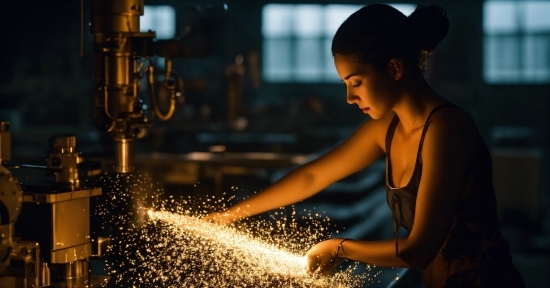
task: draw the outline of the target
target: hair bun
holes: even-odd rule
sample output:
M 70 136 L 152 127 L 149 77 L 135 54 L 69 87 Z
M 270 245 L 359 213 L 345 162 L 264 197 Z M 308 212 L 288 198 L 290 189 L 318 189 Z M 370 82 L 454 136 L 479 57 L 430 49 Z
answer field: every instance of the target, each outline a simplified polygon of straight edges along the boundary
M 422 51 L 428 52 L 432 52 L 442 40 L 446 37 L 449 27 L 449 20 L 446 11 L 437 4 L 432 4 L 428 5 L 419 5 L 406 21 L 412 35 L 410 35 Z

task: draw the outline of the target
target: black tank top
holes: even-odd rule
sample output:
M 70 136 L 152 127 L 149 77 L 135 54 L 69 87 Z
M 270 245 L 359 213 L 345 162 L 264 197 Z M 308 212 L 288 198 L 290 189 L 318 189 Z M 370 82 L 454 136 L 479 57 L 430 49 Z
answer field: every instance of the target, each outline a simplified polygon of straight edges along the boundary
M 472 178 L 472 185 L 467 197 L 463 197 L 458 205 L 454 223 L 440 252 L 443 256 L 445 268 L 436 271 L 445 271 L 445 287 L 526 287 L 522 277 L 513 264 L 509 249 L 509 244 L 502 236 L 499 230 L 499 221 L 496 206 L 496 198 L 492 182 L 492 161 L 490 152 L 478 131 L 477 134 L 474 161 L 469 174 Z M 438 106 L 431 111 L 424 125 L 417 153 L 413 174 L 407 185 L 401 188 L 391 187 L 391 163 L 390 159 L 391 141 L 399 120 L 396 114 L 389 126 L 386 138 L 386 176 L 387 202 L 392 212 L 395 234 L 396 257 L 400 257 L 397 239 L 399 228 L 403 227 L 409 231 L 413 228 L 417 194 L 422 172 L 422 164 L 421 153 L 424 140 L 431 116 L 442 108 L 461 108 L 451 103 Z M 468 264 L 467 268 L 450 272 L 451 262 L 457 259 Z
M 389 126 L 386 138 L 386 178 L 387 202 L 392 212 L 394 227 L 396 250 L 396 256 L 399 257 L 398 240 L 397 242 L 399 228 L 402 227 L 410 231 L 413 226 L 417 194 L 422 172 L 422 164 L 421 153 L 426 132 L 429 126 L 431 116 L 441 109 L 446 108 L 451 108 L 462 109 L 451 103 L 446 103 L 438 106 L 431 111 L 424 125 L 418 148 L 414 170 L 410 180 L 406 186 L 399 188 L 391 187 L 390 182 L 393 183 L 391 172 L 391 163 L 390 159 L 391 147 L 391 143 L 396 127 L 399 122 L 399 119 L 396 114 Z M 472 222 L 488 224 L 487 227 L 498 227 L 498 218 L 496 210 L 496 201 L 492 184 L 492 163 L 490 153 L 478 132 L 477 139 L 475 161 L 473 171 L 474 181 L 471 195 L 476 195 L 467 199 L 463 199 L 459 206 L 458 212 L 465 222 Z

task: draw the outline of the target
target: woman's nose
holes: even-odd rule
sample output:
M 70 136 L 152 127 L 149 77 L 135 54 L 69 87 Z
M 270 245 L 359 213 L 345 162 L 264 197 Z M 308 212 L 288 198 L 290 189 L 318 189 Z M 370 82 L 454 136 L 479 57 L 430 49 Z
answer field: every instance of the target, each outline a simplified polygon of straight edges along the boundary
M 353 94 L 348 90 L 347 92 L 346 99 L 348 104 L 355 104 L 359 98 L 358 96 Z

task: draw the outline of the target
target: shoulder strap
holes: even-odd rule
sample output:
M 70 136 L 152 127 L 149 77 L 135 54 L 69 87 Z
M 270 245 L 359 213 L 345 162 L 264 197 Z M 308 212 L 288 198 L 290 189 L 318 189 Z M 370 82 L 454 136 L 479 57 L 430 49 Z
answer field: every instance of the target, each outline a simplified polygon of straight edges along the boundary
M 430 113 L 425 122 L 422 133 L 417 154 L 418 156 L 419 161 L 422 162 L 421 156 L 421 152 L 426 133 L 429 125 L 429 121 L 430 119 L 435 113 L 443 108 L 450 107 L 461 109 L 460 107 L 455 104 L 451 103 L 445 103 L 447 104 L 442 104 L 434 108 Z

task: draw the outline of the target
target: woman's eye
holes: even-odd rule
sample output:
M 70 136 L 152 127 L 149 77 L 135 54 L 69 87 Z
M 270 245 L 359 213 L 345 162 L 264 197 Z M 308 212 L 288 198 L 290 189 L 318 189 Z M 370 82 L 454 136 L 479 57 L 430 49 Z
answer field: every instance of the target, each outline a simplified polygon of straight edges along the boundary
M 355 88 L 359 87 L 361 83 L 355 83 L 357 84 L 352 84 L 352 87 Z

